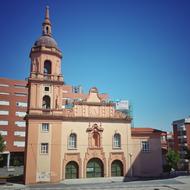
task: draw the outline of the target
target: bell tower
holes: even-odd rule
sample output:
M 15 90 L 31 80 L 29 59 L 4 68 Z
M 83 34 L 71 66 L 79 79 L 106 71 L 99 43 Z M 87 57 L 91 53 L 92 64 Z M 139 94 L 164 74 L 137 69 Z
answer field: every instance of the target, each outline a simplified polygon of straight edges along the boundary
M 29 88 L 30 92 L 29 103 L 29 114 L 31 113 L 44 111 L 45 109 L 50 111 L 56 109 L 61 109 L 61 88 L 63 84 L 63 77 L 61 73 L 61 64 L 62 54 L 58 47 L 56 42 L 52 36 L 52 27 L 51 22 L 49 16 L 49 8 L 47 5 L 46 9 L 44 22 L 42 24 L 42 36 L 37 40 L 32 48 L 30 53 L 31 63 L 31 68 L 29 80 Z
M 45 12 L 45 18 L 42 24 L 42 35 L 36 41 L 31 49 L 30 56 L 31 62 L 30 75 L 28 79 L 28 113 L 26 117 L 27 129 L 25 157 L 25 183 L 27 184 L 36 183 L 41 181 L 52 182 L 60 180 L 59 172 L 58 172 L 56 167 L 50 163 L 59 163 L 59 160 L 51 155 L 59 154 L 61 151 L 59 147 L 53 145 L 57 143 L 58 145 L 59 135 L 61 132 L 61 126 L 62 104 L 62 87 L 64 83 L 63 78 L 61 71 L 61 65 L 62 53 L 59 49 L 57 43 L 52 36 L 52 25 L 50 19 L 49 12 L 49 8 L 47 5 Z M 57 173 L 53 176 L 52 172 Z

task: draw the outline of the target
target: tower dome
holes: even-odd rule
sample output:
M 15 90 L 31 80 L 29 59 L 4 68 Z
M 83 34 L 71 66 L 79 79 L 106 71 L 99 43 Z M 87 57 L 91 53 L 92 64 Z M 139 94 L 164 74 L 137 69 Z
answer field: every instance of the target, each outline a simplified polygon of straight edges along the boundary
M 57 43 L 53 37 L 52 38 L 51 26 L 51 22 L 49 16 L 49 8 L 50 7 L 46 6 L 45 17 L 44 22 L 42 24 L 42 36 L 37 39 L 34 44 L 34 47 L 38 47 L 43 46 L 51 48 L 57 48 L 58 50 L 58 46 Z

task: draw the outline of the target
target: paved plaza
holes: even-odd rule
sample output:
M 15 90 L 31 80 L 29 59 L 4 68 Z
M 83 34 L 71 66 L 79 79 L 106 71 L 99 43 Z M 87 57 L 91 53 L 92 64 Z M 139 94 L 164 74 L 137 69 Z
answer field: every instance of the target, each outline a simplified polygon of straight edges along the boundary
M 1 184 L 0 189 L 4 190 L 8 190 L 12 189 L 17 190 L 39 190 L 43 189 L 52 190 L 100 190 L 106 190 L 110 189 L 115 190 L 136 190 L 134 189 L 143 190 L 190 190 L 190 176 L 181 176 L 179 177 L 167 179 L 153 180 L 139 180 L 127 182 L 123 182 L 120 178 L 116 179 L 99 179 L 79 180 L 71 181 L 73 180 L 65 180 L 64 182 L 57 184 L 39 184 L 30 186 L 26 186 L 17 184 L 12 184 L 2 185 Z

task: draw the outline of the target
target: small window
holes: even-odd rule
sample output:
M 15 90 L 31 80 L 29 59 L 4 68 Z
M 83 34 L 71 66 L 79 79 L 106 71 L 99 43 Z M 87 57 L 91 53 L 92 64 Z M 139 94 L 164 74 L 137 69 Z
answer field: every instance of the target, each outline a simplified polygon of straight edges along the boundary
M 3 136 L 5 136 L 9 133 L 6 131 L 2 131 L 4 130 L 0 131 L 0 134 Z
M 0 125 L 8 125 L 8 121 L 4 120 L 0 120 Z
M 15 121 L 15 125 L 19 127 L 26 127 L 26 122 L 24 121 Z
M 44 62 L 44 74 L 51 74 L 51 61 L 47 60 Z
M 76 149 L 77 147 L 77 138 L 76 134 L 72 133 L 71 135 L 70 133 L 69 140 L 69 147 L 67 148 L 72 149 Z
M 116 133 L 114 136 L 113 141 L 113 148 L 121 148 L 121 138 L 120 134 Z
M 0 92 L 0 95 L 10 95 L 10 93 L 8 92 Z
M 15 93 L 15 96 L 20 96 L 24 97 L 28 95 L 25 93 Z
M 48 143 L 41 143 L 41 154 L 48 154 Z
M 44 89 L 45 91 L 49 91 L 49 87 L 45 87 Z
M 15 86 L 15 88 L 26 88 L 26 86 L 24 85 L 17 84 L 13 86 Z
M 0 111 L 0 115 L 9 115 L 9 111 L 1 110 Z
M 26 112 L 21 112 L 17 111 L 15 114 L 16 116 L 21 117 L 25 117 L 26 116 Z
M 10 102 L 9 101 L 5 101 L 1 100 L 0 103 L 0 105 L 10 105 Z
M 42 108 L 45 109 L 50 109 L 50 97 L 46 95 L 44 96 L 42 102 L 43 100 L 42 104 Z
M 42 129 L 41 127 L 42 131 L 43 132 L 49 132 L 49 123 L 42 123 Z
M 0 87 L 9 87 L 9 85 L 7 84 L 2 84 L 1 82 Z
M 149 142 L 147 141 L 142 141 L 142 152 L 149 152 L 150 151 Z
M 16 106 L 21 107 L 27 107 L 27 103 L 25 102 L 16 102 Z
M 21 147 L 25 147 L 25 142 L 23 141 L 14 141 L 13 144 L 14 146 Z

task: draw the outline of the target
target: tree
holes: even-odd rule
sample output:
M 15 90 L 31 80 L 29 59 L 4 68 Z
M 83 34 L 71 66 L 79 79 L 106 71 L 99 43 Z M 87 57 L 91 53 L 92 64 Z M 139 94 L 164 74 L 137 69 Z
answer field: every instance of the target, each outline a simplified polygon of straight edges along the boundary
M 172 168 L 175 169 L 177 169 L 177 165 L 180 159 L 179 154 L 173 150 L 169 150 L 167 154 L 166 155 L 166 159 L 169 171 L 170 172 Z
M 0 153 L 3 152 L 5 148 L 5 145 L 4 140 L 1 134 L 0 135 Z M 3 159 L 2 155 L 0 154 L 0 161 L 4 160 Z
M 1 134 L 0 135 L 0 153 L 4 151 L 5 147 L 5 143 L 3 138 Z

